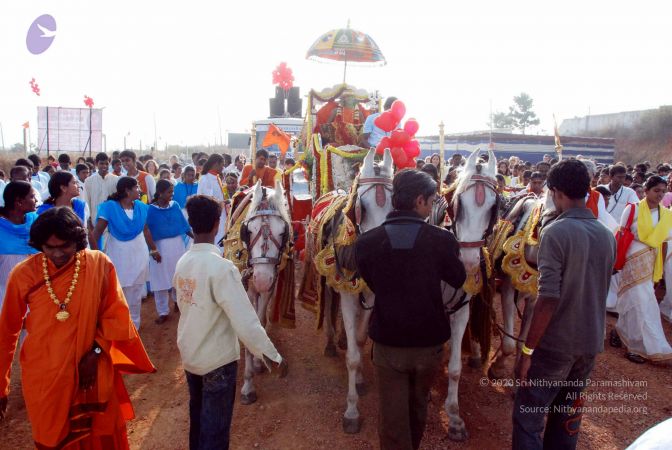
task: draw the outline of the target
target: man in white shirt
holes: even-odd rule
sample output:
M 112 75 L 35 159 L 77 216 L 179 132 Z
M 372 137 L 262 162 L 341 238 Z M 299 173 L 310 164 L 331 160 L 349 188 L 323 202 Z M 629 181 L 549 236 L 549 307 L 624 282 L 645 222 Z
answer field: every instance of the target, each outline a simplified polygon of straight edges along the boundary
M 110 164 L 110 160 L 106 153 L 100 153 L 96 154 L 95 161 L 97 171 L 93 174 L 85 179 L 84 184 L 84 198 L 90 209 L 91 214 L 88 226 L 92 228 L 95 224 L 98 212 L 98 206 L 103 202 L 107 200 L 109 196 L 116 192 L 116 187 L 119 177 L 109 172 Z
M 632 189 L 623 185 L 626 173 L 626 167 L 619 165 L 613 165 L 609 170 L 610 179 L 611 179 L 610 183 L 602 186 L 607 188 L 611 193 L 607 207 L 607 212 L 614 218 L 617 223 L 620 223 L 622 214 L 628 203 L 639 203 L 639 199 L 635 191 Z
M 40 159 L 38 155 L 33 153 L 28 156 L 28 160 L 32 162 L 34 167 L 33 168 L 32 179 L 37 179 L 43 186 L 48 192 L 48 185 L 50 178 L 49 174 L 41 170 L 42 164 Z
M 85 201 L 85 196 L 84 192 L 85 188 L 85 181 L 90 175 L 89 165 L 81 163 L 76 165 L 75 170 L 76 173 L 75 178 L 80 193 L 79 198 Z
M 206 448 L 229 449 L 229 434 L 235 398 L 237 363 L 240 356 L 239 339 L 252 354 L 263 359 L 269 369 L 274 362 L 282 378 L 287 372 L 287 364 L 268 337 L 253 308 L 242 284 L 240 274 L 232 262 L 222 257 L 213 243 L 219 227 L 221 207 L 218 202 L 204 195 L 196 195 L 188 200 L 186 208 L 194 235 L 194 245 L 178 260 L 173 281 L 180 313 L 177 342 L 186 376 L 190 397 L 190 426 L 189 443 L 191 449 Z
M 10 169 L 9 182 L 3 185 L 0 191 L 0 207 L 4 207 L 4 197 L 3 199 L 4 189 L 8 183 L 14 181 L 20 181 L 31 182 L 30 170 L 27 166 L 23 165 L 16 165 Z M 36 207 L 40 207 L 43 203 L 40 193 L 33 185 L 33 190 L 36 200 Z
M 381 113 L 373 113 L 368 116 L 364 124 L 360 141 L 360 145 L 366 148 L 373 147 L 375 148 L 383 137 L 388 136 L 392 133 L 386 132 L 375 125 L 375 120 L 379 117 Z M 394 97 L 388 97 L 384 105 L 384 111 L 391 109 L 392 103 L 398 98 Z
M 43 184 L 39 177 L 33 177 L 34 169 L 34 164 L 29 160 L 24 158 L 20 158 L 16 161 L 15 166 L 23 166 L 27 168 L 29 173 L 29 179 L 25 181 L 30 182 L 33 187 L 39 194 L 37 198 L 40 202 L 47 200 L 49 197 L 48 184 Z

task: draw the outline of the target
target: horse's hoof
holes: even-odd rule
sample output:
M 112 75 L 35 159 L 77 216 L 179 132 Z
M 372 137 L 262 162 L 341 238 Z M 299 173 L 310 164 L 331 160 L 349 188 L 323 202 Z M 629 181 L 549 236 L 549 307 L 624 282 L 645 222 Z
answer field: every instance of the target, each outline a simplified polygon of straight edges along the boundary
M 336 348 L 336 346 L 332 343 L 326 345 L 324 352 L 324 356 L 329 357 L 337 357 L 338 355 Z
M 468 438 L 468 434 L 465 427 L 461 427 L 459 428 L 450 426 L 448 432 L 448 437 L 451 441 L 458 442 L 465 442 Z
M 356 383 L 356 389 L 357 393 L 359 396 L 363 396 L 367 394 L 368 389 L 366 384 L 363 382 L 361 383 Z
M 257 397 L 256 392 L 251 392 L 248 394 L 242 394 L 241 397 L 241 404 L 244 405 L 250 405 L 256 402 L 257 401 Z
M 473 357 L 469 357 L 468 360 L 468 366 L 473 369 L 482 369 L 483 365 L 480 357 L 477 358 Z
M 351 419 L 343 417 L 342 425 L 343 427 L 343 431 L 347 434 L 356 434 L 360 432 L 361 426 L 361 421 L 359 418 Z

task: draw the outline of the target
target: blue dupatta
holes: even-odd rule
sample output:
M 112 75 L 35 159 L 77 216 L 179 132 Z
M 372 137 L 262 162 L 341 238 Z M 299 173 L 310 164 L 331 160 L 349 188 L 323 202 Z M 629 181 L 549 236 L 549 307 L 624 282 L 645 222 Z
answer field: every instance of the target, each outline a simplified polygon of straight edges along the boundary
M 156 241 L 186 234 L 191 228 L 184 217 L 179 204 L 172 200 L 167 208 L 162 208 L 154 204 L 151 204 L 148 211 L 147 224 L 154 240 Z
M 35 212 L 30 212 L 25 215 L 25 222 L 19 225 L 15 224 L 3 217 L 0 217 L 0 255 L 25 255 L 38 253 L 39 251 L 28 245 L 30 229 L 38 216 Z
M 129 218 L 118 201 L 113 200 L 109 200 L 102 203 L 98 206 L 98 217 L 102 218 L 108 222 L 108 229 L 111 235 L 116 239 L 120 241 L 130 241 L 143 232 L 147 220 L 148 210 L 148 206 L 138 200 L 134 200 L 133 211 L 133 220 Z

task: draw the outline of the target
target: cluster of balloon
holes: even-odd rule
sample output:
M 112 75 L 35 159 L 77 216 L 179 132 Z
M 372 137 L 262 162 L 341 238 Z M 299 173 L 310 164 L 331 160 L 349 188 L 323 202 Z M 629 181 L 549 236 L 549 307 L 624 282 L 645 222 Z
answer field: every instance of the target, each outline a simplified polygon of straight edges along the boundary
M 409 118 L 405 123 L 403 128 L 398 128 L 406 112 L 406 107 L 402 101 L 396 100 L 388 111 L 385 111 L 378 116 L 374 122 L 376 126 L 386 132 L 392 133 L 390 135 L 383 137 L 376 148 L 376 153 L 380 155 L 384 154 L 384 149 L 389 148 L 394 164 L 398 169 L 409 168 L 416 168 L 416 163 L 415 159 L 420 153 L 420 147 L 419 142 L 414 138 L 420 126 L 415 118 Z
M 93 109 L 94 103 L 93 99 L 86 95 L 84 97 L 84 104 L 88 107 Z
M 30 82 L 31 89 L 33 93 L 34 93 L 38 96 L 40 96 L 40 90 L 39 86 L 36 81 L 35 78 L 32 78 Z
M 291 69 L 287 66 L 286 62 L 281 62 L 272 73 L 273 79 L 273 85 L 279 85 L 285 92 L 293 87 L 294 77 Z

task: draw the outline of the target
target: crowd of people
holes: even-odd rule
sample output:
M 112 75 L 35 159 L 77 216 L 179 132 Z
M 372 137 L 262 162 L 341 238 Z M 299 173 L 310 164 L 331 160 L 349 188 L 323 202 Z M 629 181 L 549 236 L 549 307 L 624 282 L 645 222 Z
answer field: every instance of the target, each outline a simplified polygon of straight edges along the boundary
M 227 448 L 234 401 L 238 338 L 255 355 L 284 375 L 288 365 L 267 336 L 247 298 L 238 270 L 221 256 L 220 243 L 233 195 L 258 181 L 270 188 L 294 162 L 259 149 L 252 165 L 239 155 L 194 153 L 187 164 L 174 155 L 165 163 L 126 150 L 73 161 L 66 153 L 43 161 L 36 154 L 16 161 L 7 180 L 0 179 L 0 418 L 6 414 L 10 367 L 17 344 L 22 339 L 22 384 L 36 446 L 56 449 L 84 439 L 103 448 L 126 448 L 125 421 L 133 416 L 119 373 L 148 373 L 155 370 L 139 338 L 142 300 L 152 292 L 159 326 L 179 312 L 178 341 L 190 395 L 190 448 Z M 664 335 L 661 317 L 672 321 L 672 288 L 662 295 L 665 285 L 672 287 L 672 265 L 666 243 L 672 239 L 672 181 L 668 164 L 602 165 L 581 157 L 559 162 L 549 155 L 535 165 L 515 157 L 498 160 L 497 189 L 504 213 L 523 198 L 551 195 L 560 216 L 542 232 L 539 254 L 540 281 L 536 320 L 528 335 L 517 369 L 518 378 L 571 378 L 585 382 L 603 345 L 606 311 L 619 315 L 615 331 L 608 337 L 611 345 L 626 347 L 626 358 L 636 363 L 672 360 L 672 350 Z M 454 183 L 465 161 L 456 152 L 442 169 L 438 153 L 416 163 L 419 170 L 403 170 L 394 177 L 393 210 L 385 225 L 368 233 L 357 245 L 358 271 L 377 295 L 370 335 L 374 341 L 373 360 L 384 388 L 380 397 L 399 404 L 399 393 L 418 377 L 406 415 L 382 414 L 380 435 L 382 448 L 418 448 L 424 428 L 428 391 L 450 331 L 445 316 L 430 318 L 428 311 L 442 311 L 440 281 L 460 287 L 466 277 L 459 259 L 459 247 L 450 231 L 424 224 L 437 201 L 442 171 L 445 185 Z M 522 415 L 514 411 L 514 448 L 541 448 L 545 415 Z M 575 447 L 580 417 L 567 429 L 571 414 L 549 416 L 545 439 L 561 442 L 564 449 Z M 550 406 L 568 392 L 527 387 L 518 391 L 516 405 Z M 389 274 L 408 266 L 410 257 L 428 269 L 407 286 L 408 277 L 390 281 Z M 417 335 L 396 336 L 395 321 L 406 321 L 410 314 L 424 314 L 429 320 L 416 321 Z M 613 237 L 618 230 L 632 232 L 633 243 L 623 250 Z M 393 347 L 415 348 L 397 361 Z M 624 266 L 614 272 L 616 252 L 623 252 Z M 418 294 L 417 281 L 425 276 L 427 289 Z M 568 320 L 575 325 L 570 336 L 561 328 Z M 419 298 L 412 308 L 403 301 L 411 294 Z M 594 221 L 603 210 L 611 220 Z M 429 266 L 451 268 L 443 272 L 432 272 Z M 391 308 L 380 314 L 383 303 Z M 405 235 L 413 228 L 413 240 Z

